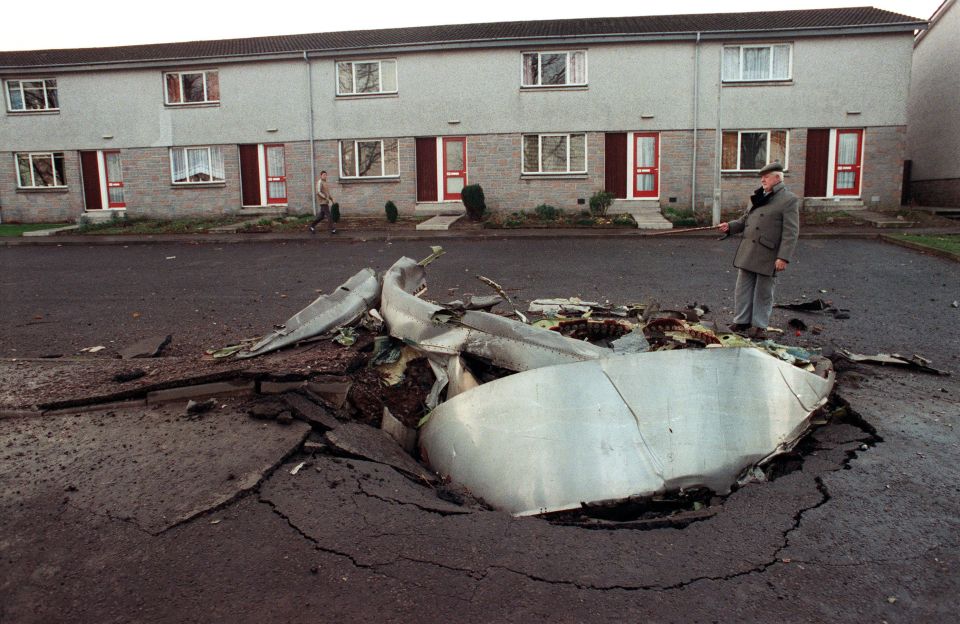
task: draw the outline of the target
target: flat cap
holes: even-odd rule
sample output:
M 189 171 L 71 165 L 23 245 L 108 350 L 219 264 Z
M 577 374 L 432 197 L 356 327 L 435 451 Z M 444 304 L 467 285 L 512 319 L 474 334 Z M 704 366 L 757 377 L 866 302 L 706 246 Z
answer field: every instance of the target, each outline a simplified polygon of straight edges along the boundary
M 785 167 L 779 162 L 775 161 L 767 165 L 760 170 L 759 173 L 761 176 L 768 173 L 777 172 L 783 172 Z

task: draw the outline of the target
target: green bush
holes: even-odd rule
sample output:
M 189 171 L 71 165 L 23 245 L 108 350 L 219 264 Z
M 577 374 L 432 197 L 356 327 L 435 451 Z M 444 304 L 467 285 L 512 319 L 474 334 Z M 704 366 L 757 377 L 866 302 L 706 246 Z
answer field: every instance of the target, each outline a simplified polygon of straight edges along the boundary
M 607 210 L 614 200 L 614 194 L 606 191 L 598 191 L 592 195 L 589 201 L 590 211 L 594 217 L 600 217 L 605 216 Z
M 387 201 L 384 207 L 387 220 L 391 223 L 395 223 L 398 218 L 398 211 L 397 207 L 393 201 Z
M 697 218 L 691 209 L 679 209 L 671 207 L 666 207 L 663 212 L 664 216 L 676 227 L 694 227 L 699 225 Z
M 330 217 L 333 223 L 339 222 L 341 217 L 339 204 L 335 202 L 331 205 L 330 210 Z
M 592 226 L 596 224 L 596 219 L 590 212 L 586 211 L 582 211 L 579 216 L 575 222 L 576 225 L 587 226 Z
M 482 187 L 478 184 L 471 184 L 463 187 L 461 191 L 461 198 L 469 218 L 474 221 L 481 221 L 486 210 L 485 200 Z
M 612 224 L 620 226 L 627 226 L 636 227 L 636 222 L 633 217 L 629 214 L 618 214 L 613 217 Z
M 558 217 L 562 216 L 562 211 L 548 204 L 540 204 L 535 208 L 535 212 L 539 219 L 545 221 L 553 221 L 558 219 Z

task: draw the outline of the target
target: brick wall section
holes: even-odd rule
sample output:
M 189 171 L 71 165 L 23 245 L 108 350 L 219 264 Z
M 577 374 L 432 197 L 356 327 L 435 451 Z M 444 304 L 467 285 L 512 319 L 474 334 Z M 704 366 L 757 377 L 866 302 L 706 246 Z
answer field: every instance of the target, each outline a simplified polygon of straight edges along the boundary
M 285 171 L 287 186 L 288 211 L 293 214 L 307 214 L 312 212 L 312 201 L 313 185 L 311 181 L 310 154 L 309 140 L 284 144 Z M 316 172 L 319 176 L 319 167 Z
M 339 170 L 339 140 L 316 141 L 317 175 L 324 169 L 328 172 L 328 183 L 335 201 L 340 204 L 341 215 L 358 215 L 375 216 L 384 215 L 384 203 L 389 200 L 395 203 L 401 215 L 412 215 L 416 204 L 416 183 L 415 140 L 411 138 L 399 138 L 399 178 L 364 179 L 340 179 Z
M 78 153 L 74 151 L 64 152 L 64 169 L 67 185 L 67 190 L 22 190 L 17 188 L 17 177 L 14 153 L 0 153 L 0 212 L 3 222 L 10 223 L 49 222 L 74 222 L 83 213 L 83 200 Z
M 861 197 L 865 206 L 869 208 L 896 209 L 900 204 L 903 174 L 903 163 L 906 156 L 906 126 L 895 127 L 873 127 L 865 129 L 864 138 L 864 154 L 861 184 Z M 879 197 L 879 204 L 873 202 L 873 197 Z

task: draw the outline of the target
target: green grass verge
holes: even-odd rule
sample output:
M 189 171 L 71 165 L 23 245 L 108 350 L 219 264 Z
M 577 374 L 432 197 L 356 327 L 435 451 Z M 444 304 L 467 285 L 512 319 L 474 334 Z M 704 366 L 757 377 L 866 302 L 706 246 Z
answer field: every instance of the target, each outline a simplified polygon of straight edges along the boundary
M 68 223 L 32 223 L 28 224 L 0 224 L 0 236 L 9 237 L 21 236 L 25 232 L 48 229 L 52 229 L 69 225 Z
M 81 234 L 109 235 L 116 234 L 171 234 L 200 233 L 214 227 L 236 223 L 245 219 L 238 217 L 219 217 L 215 218 L 190 218 L 166 220 L 157 220 L 141 218 L 125 218 L 115 219 L 101 223 L 89 223 L 81 225 L 77 232 Z
M 889 237 L 897 240 L 901 240 L 910 244 L 955 255 L 960 257 L 960 235 L 955 234 L 935 235 L 903 234 L 890 234 Z

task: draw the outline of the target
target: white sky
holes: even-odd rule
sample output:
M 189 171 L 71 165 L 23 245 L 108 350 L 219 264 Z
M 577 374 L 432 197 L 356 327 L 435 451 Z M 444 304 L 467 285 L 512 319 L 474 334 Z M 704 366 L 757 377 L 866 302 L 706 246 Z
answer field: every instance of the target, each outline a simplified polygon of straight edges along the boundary
M 357 4 L 294 0 L 272 0 L 249 2 L 210 0 L 47 0 L 41 2 L 5 2 L 0 18 L 0 51 L 89 47 L 231 38 L 444 24 L 568 18 L 749 11 L 770 11 L 774 5 L 779 9 L 801 9 L 867 5 L 927 20 L 943 0 L 873 0 L 851 1 L 782 0 L 775 2 L 751 0 L 675 0 L 671 2 L 644 0 L 547 3 L 538 1 L 494 0 L 447 2 L 408 0 L 366 0 Z

